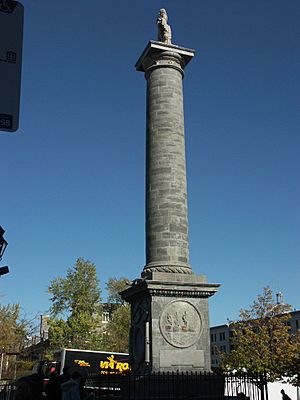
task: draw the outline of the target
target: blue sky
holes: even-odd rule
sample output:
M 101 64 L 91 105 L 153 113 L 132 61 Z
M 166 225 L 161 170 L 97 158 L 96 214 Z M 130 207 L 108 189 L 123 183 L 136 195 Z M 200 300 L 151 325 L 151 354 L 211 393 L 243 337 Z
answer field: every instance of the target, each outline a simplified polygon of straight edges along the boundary
M 135 71 L 134 65 L 150 39 L 156 39 L 155 18 L 161 6 L 167 9 L 173 32 L 173 44 L 196 49 L 196 56 L 187 68 L 184 82 L 186 145 L 189 200 L 190 262 L 196 274 L 206 274 L 209 282 L 222 284 L 219 293 L 210 300 L 211 325 L 221 324 L 238 316 L 239 309 L 248 307 L 264 286 L 270 285 L 274 292 L 282 290 L 286 301 L 299 310 L 300 175 L 299 170 L 300 148 L 299 130 L 300 122 L 300 4 L 299 0 L 249 0 L 127 1 L 68 1 L 23 0 L 25 15 L 20 128 L 16 134 L 0 132 L 1 170 L 0 223 L 6 231 L 5 237 L 9 244 L 1 264 L 10 266 L 10 274 L 0 278 L 1 304 L 19 302 L 28 316 L 46 312 L 50 304 L 46 290 L 51 279 L 62 275 L 81 256 L 95 262 L 103 288 L 108 277 L 138 278 L 144 265 L 145 80 L 142 73 Z

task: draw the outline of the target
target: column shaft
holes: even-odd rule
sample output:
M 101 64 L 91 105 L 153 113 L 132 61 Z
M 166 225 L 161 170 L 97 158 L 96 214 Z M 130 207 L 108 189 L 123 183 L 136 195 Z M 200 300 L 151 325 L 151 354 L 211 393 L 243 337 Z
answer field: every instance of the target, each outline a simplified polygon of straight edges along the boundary
M 160 53 L 159 58 L 146 69 L 147 89 L 147 132 L 146 155 L 146 266 L 143 271 L 154 270 L 168 272 L 190 272 L 189 261 L 188 226 L 187 197 L 184 126 L 182 82 L 183 70 L 181 66 L 182 61 L 179 55 L 169 52 Z

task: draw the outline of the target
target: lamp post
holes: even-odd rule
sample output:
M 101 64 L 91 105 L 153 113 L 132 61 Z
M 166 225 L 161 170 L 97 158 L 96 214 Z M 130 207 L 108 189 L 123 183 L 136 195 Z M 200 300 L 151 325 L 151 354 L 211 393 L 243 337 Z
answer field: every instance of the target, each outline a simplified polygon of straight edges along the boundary
M 8 243 L 3 237 L 5 231 L 0 225 L 0 262 L 2 259 L 2 257 L 5 251 L 8 244 Z M 8 273 L 9 271 L 9 270 L 8 266 L 2 266 L 4 267 L 0 267 L 0 276 Z
M 8 273 L 9 273 L 9 269 L 8 266 L 2 266 L 4 267 L 0 267 L 0 276 L 4 275 Z
M 0 260 L 1 260 L 6 248 L 8 244 L 6 240 L 3 238 L 4 232 L 5 234 L 5 230 L 0 226 Z
M 0 367 L 0 380 L 2 380 L 2 372 L 3 368 L 4 354 L 5 354 L 4 351 L 4 347 L 1 352 L 1 356 Z

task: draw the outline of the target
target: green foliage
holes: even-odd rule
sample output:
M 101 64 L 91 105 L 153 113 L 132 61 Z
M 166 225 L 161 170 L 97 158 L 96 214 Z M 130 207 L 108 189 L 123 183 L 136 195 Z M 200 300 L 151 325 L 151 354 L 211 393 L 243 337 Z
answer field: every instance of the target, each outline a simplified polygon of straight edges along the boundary
M 80 257 L 73 268 L 69 268 L 65 278 L 59 277 L 50 282 L 48 292 L 52 295 L 51 299 L 52 305 L 50 309 L 51 317 L 49 323 L 49 335 L 50 345 L 49 354 L 57 349 L 64 347 L 97 350 L 106 350 L 124 352 L 128 351 L 128 342 L 130 322 L 130 307 L 124 303 L 119 294 L 128 284 L 127 278 L 110 278 L 106 286 L 108 293 L 108 303 L 104 305 L 106 310 L 111 314 L 111 321 L 105 326 L 101 323 L 103 306 L 101 303 L 101 293 L 99 287 L 99 281 L 96 275 L 96 266 Z
M 285 375 L 290 383 L 296 386 L 300 386 L 300 331 L 298 330 L 296 334 L 292 335 L 292 347 L 293 345 L 294 356 L 287 367 L 287 369 Z
M 70 327 L 68 323 L 69 322 L 62 319 L 52 318 L 49 321 L 49 335 L 50 349 L 53 350 L 62 348 L 67 347 L 74 347 L 70 345 L 71 343 L 71 332 Z
M 109 351 L 128 352 L 129 342 L 130 316 L 130 306 L 124 302 L 119 293 L 120 292 L 125 289 L 129 282 L 127 278 L 122 277 L 118 279 L 116 278 L 110 278 L 107 283 L 106 288 L 108 292 L 108 306 L 110 309 L 111 314 L 111 318 L 105 331 L 105 348 Z
M 89 261 L 79 258 L 73 268 L 68 268 L 66 278 L 57 277 L 51 282 L 48 291 L 52 296 L 50 299 L 52 303 L 50 310 L 52 316 L 57 316 L 61 314 L 68 315 L 80 312 L 85 312 L 91 315 L 101 300 L 101 292 L 99 288 L 99 281 L 97 277 L 95 265 Z
M 121 305 L 113 312 L 111 320 L 109 321 L 107 329 L 105 335 L 105 342 L 104 340 L 105 349 L 109 351 L 128 352 L 129 344 L 130 315 L 130 306 L 126 304 Z
M 129 283 L 128 279 L 126 278 L 122 277 L 118 279 L 116 278 L 109 278 L 109 279 L 106 285 L 106 289 L 108 292 L 108 303 L 115 304 L 124 304 L 124 300 L 121 297 L 119 293 L 124 290 Z
M 19 359 L 17 359 L 16 364 L 16 374 L 15 378 L 17 379 L 21 377 L 29 375 L 32 373 L 32 369 L 36 361 L 31 361 Z
M 97 331 L 100 319 L 99 310 L 100 312 L 101 293 L 96 272 L 96 268 L 94 264 L 79 257 L 74 267 L 67 270 L 66 278 L 59 277 L 51 281 L 48 290 L 51 295 L 52 306 L 50 307 L 51 318 L 49 322 L 49 336 L 51 349 L 66 347 L 72 348 L 91 349 L 95 350 L 101 348 L 101 338 Z
M 231 343 L 233 349 L 230 354 L 221 354 L 221 367 L 225 370 L 233 370 L 242 371 L 246 369 L 250 373 L 266 374 L 269 380 L 273 381 L 287 375 L 292 376 L 293 366 L 298 359 L 300 351 L 299 340 L 299 336 L 290 334 L 290 328 L 287 323 L 290 317 L 291 306 L 283 304 L 278 304 L 274 301 L 271 289 L 267 286 L 253 303 L 249 310 L 240 310 L 240 321 L 231 322 L 230 327 L 233 335 Z
M 5 353 L 1 356 L 2 360 L 1 378 L 6 380 L 10 379 L 14 379 L 18 371 L 17 354 L 21 352 L 24 346 L 26 336 L 31 333 L 31 322 L 20 316 L 20 304 L 11 304 L 4 306 L 0 306 L 0 353 Z M 20 373 L 24 373 L 22 369 Z
M 9 305 L 3 306 L 0 305 L 0 327 L 1 325 L 0 334 L 0 349 L 6 352 L 19 352 L 22 350 L 26 336 L 30 326 L 29 322 L 21 318 L 20 313 L 20 305 L 18 304 Z

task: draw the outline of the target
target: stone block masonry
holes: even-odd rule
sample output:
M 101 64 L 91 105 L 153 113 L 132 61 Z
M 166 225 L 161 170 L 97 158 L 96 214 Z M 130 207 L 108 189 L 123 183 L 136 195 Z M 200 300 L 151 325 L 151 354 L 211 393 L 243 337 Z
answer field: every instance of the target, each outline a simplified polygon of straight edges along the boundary
M 147 82 L 147 112 L 146 141 L 146 265 L 144 269 L 144 275 L 152 271 L 169 271 L 191 273 L 191 269 L 189 265 L 188 218 L 184 126 L 183 93 L 182 86 L 183 70 L 186 60 L 177 51 L 173 51 L 174 46 L 168 46 L 164 52 L 154 50 L 145 57 L 141 64 L 141 69 L 145 71 L 145 75 Z M 190 57 L 194 54 L 190 52 Z
M 187 197 L 185 165 L 185 148 L 183 116 L 182 81 L 182 75 L 179 70 L 171 68 L 157 68 L 151 70 L 147 75 L 147 118 L 146 181 L 146 268 L 163 265 L 188 267 L 188 230 Z
M 194 51 L 174 45 L 151 41 L 136 64 L 137 70 L 144 72 L 147 83 L 146 152 L 146 262 L 140 279 L 136 279 L 121 295 L 131 306 L 130 354 L 132 366 L 136 372 L 179 371 L 210 371 L 209 315 L 208 310 L 208 298 L 217 291 L 218 284 L 207 284 L 204 276 L 195 276 L 189 263 L 188 219 L 183 98 L 182 82 L 185 67 L 194 55 Z

